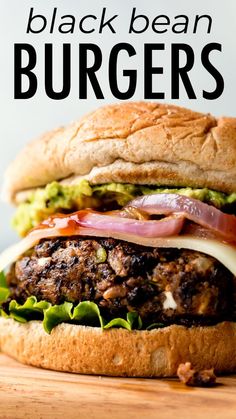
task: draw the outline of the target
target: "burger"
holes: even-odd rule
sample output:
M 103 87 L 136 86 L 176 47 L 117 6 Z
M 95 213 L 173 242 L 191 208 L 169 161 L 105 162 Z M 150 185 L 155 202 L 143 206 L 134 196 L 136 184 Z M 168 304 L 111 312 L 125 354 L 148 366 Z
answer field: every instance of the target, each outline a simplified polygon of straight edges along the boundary
M 28 145 L 8 168 L 3 189 L 4 198 L 17 206 L 13 224 L 23 239 L 0 255 L 1 287 L 0 347 L 3 352 L 24 363 L 50 369 L 100 375 L 157 377 L 175 375 L 179 364 L 190 361 L 194 368 L 203 369 L 213 367 L 219 373 L 236 371 L 236 206 L 236 118 L 215 118 L 208 114 L 197 113 L 180 107 L 155 103 L 127 102 L 100 108 L 76 122 L 48 133 Z

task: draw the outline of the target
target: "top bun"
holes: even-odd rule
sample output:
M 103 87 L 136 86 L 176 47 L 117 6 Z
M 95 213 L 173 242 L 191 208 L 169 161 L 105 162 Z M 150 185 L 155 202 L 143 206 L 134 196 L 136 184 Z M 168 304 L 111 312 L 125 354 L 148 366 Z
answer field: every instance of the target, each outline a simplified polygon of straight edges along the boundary
M 217 119 L 208 114 L 203 114 L 175 106 L 163 104 L 143 102 L 126 102 L 102 107 L 68 126 L 54 130 L 27 145 L 7 170 L 5 177 L 4 194 L 6 199 L 15 202 L 18 192 L 42 186 L 54 180 L 58 180 L 68 183 L 75 183 L 84 178 L 92 184 L 97 184 L 111 182 L 166 185 L 182 187 L 188 186 L 198 188 L 206 187 L 227 193 L 236 192 L 236 118 L 223 118 Z

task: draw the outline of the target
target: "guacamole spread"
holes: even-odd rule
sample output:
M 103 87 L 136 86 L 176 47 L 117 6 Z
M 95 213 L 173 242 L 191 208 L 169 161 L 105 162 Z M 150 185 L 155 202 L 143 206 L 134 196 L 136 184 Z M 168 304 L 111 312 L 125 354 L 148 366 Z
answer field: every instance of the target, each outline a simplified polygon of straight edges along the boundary
M 219 208 L 236 202 L 236 192 L 229 195 L 204 188 L 205 189 L 180 188 L 176 189 L 172 188 L 161 188 L 157 186 L 152 186 L 112 183 L 100 185 L 90 185 L 88 181 L 82 180 L 78 185 L 62 185 L 55 181 L 49 184 L 44 188 L 38 189 L 31 194 L 27 201 L 19 205 L 12 222 L 13 226 L 21 236 L 26 235 L 29 230 L 37 225 L 37 224 L 51 215 L 58 212 L 71 212 L 86 208 L 112 207 L 112 203 L 121 207 L 137 196 L 156 193 L 175 193 L 198 199 Z

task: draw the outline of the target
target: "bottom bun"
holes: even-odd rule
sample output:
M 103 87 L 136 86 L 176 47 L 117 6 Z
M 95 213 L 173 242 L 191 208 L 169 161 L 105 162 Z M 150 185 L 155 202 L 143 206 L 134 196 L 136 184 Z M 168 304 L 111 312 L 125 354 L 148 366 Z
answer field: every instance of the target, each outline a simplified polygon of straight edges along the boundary
M 190 361 L 195 369 L 203 369 L 213 367 L 217 373 L 227 373 L 236 371 L 236 323 L 230 322 L 222 322 L 215 326 L 187 328 L 183 326 L 174 325 L 149 331 L 129 331 L 122 329 L 111 329 L 106 331 L 96 328 L 62 323 L 53 329 L 50 335 L 45 332 L 40 321 L 31 321 L 25 324 L 19 323 L 11 319 L 0 318 L 0 347 L 2 351 L 23 363 L 49 369 L 78 373 L 117 376 L 162 377 L 175 376 L 179 363 Z

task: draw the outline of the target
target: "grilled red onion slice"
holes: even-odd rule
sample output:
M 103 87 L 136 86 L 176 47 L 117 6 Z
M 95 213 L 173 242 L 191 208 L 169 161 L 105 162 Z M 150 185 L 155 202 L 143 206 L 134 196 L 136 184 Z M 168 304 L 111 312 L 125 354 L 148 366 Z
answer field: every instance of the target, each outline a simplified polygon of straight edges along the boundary
M 142 237 L 165 237 L 178 235 L 182 229 L 184 221 L 184 216 L 176 216 L 166 217 L 160 220 L 139 220 L 128 218 L 124 218 L 114 213 L 115 215 L 97 212 L 89 210 L 82 210 L 69 215 L 62 215 L 54 216 L 43 222 L 41 226 L 44 228 L 47 227 L 54 227 L 64 234 L 63 229 L 71 235 L 80 233 L 82 229 L 87 228 L 96 230 L 95 231 L 94 235 L 96 235 L 96 231 L 105 231 L 111 234 L 115 232 L 120 233 L 133 234 Z
M 230 241 L 236 241 L 236 216 L 232 215 L 226 214 L 212 206 L 195 199 L 175 194 L 154 194 L 152 195 L 148 195 L 137 198 L 128 203 L 128 205 L 139 209 L 151 214 L 162 214 L 169 215 L 174 213 L 181 215 L 190 220 L 219 234 L 223 239 Z

